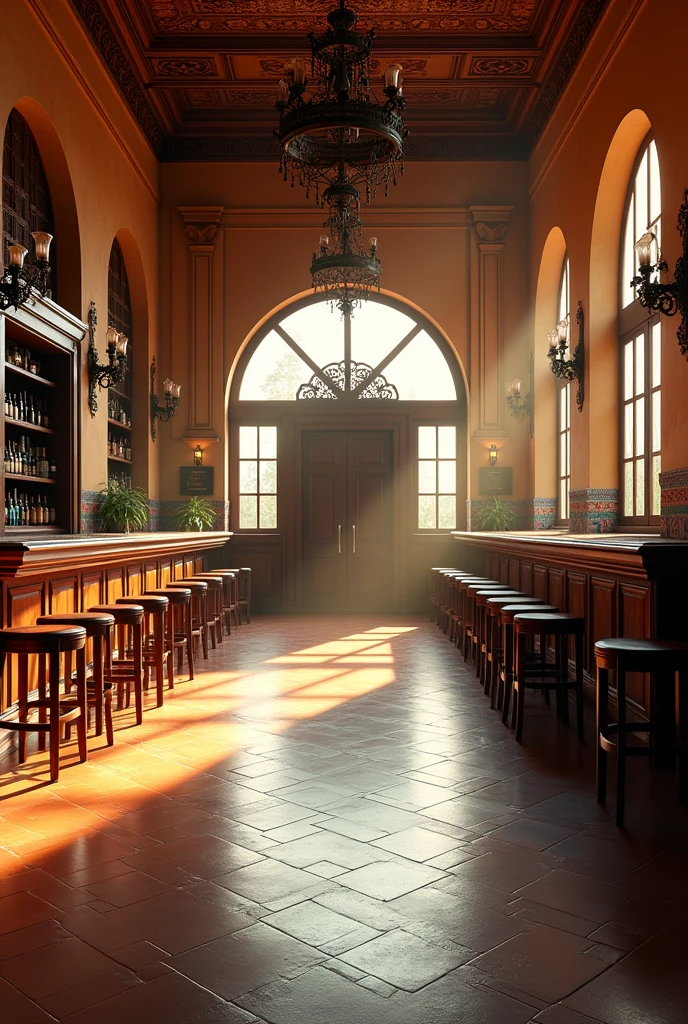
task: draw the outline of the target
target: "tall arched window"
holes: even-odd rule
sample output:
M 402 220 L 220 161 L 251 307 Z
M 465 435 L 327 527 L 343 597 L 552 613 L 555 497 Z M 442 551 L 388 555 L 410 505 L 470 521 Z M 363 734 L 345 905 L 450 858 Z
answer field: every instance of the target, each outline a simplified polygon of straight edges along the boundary
M 641 151 L 631 180 L 627 204 L 621 260 L 619 335 L 620 339 L 620 400 L 621 416 L 620 517 L 625 530 L 658 526 L 661 509 L 659 475 L 661 467 L 661 327 L 659 314 L 649 318 L 630 281 L 639 272 L 634 243 L 649 230 L 656 236 L 658 248 L 661 241 L 661 194 L 659 161 L 654 140 L 650 140 Z
M 571 382 L 557 379 L 557 474 L 558 478 L 557 519 L 562 525 L 567 523 L 569 518 L 571 475 Z M 557 320 L 559 324 L 566 324 L 567 338 L 567 348 L 570 337 L 570 268 L 568 256 L 564 260 L 559 291 Z
M 54 235 L 52 203 L 46 175 L 36 141 L 26 120 L 19 111 L 13 108 L 10 113 L 5 130 L 3 149 L 2 194 L 2 258 L 4 267 L 8 265 L 8 247 L 12 244 L 21 244 L 33 255 L 32 231 L 45 231 Z M 52 298 L 56 299 L 55 242 L 53 242 L 51 252 L 51 282 Z
M 108 389 L 108 480 L 122 486 L 131 487 L 132 437 L 132 382 L 134 347 L 132 338 L 133 328 L 130 293 L 125 263 L 119 242 L 115 238 L 111 250 L 108 269 L 108 326 L 113 326 L 128 338 L 127 355 L 128 371 L 124 379 L 117 386 Z

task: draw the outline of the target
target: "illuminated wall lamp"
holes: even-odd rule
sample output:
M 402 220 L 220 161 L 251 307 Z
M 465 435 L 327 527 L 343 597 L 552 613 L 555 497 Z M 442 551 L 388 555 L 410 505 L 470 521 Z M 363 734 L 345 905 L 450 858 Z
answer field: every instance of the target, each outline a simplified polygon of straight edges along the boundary
M 490 446 L 488 454 L 490 467 L 494 467 L 496 465 L 498 457 L 498 450 L 496 444 L 492 443 Z
M 203 459 L 203 450 L 200 444 L 197 444 L 193 451 L 194 466 L 201 466 Z
M 518 377 L 506 384 L 506 401 L 512 415 L 519 420 L 528 416 L 529 424 L 529 433 L 532 437 L 533 429 L 533 405 L 534 383 L 534 366 L 532 354 L 529 359 L 530 390 L 525 396 L 522 392 L 522 381 Z
M 681 315 L 681 322 L 677 331 L 677 339 L 682 355 L 688 354 L 688 332 L 686 326 L 686 317 L 688 313 L 688 190 L 685 190 L 683 203 L 679 209 L 678 228 L 682 241 L 682 254 L 677 260 L 673 282 L 662 283 L 659 276 L 668 269 L 666 261 L 662 259 L 658 249 L 656 236 L 651 232 L 645 233 L 635 244 L 639 267 L 639 274 L 632 279 L 631 284 L 636 289 L 640 304 L 651 312 L 658 312 L 668 316 Z
M 32 233 L 36 257 L 27 259 L 28 250 L 20 244 L 9 244 L 9 264 L 0 278 L 0 312 L 12 307 L 16 310 L 31 298 L 32 291 L 37 291 L 43 298 L 50 292 L 50 274 L 49 251 L 53 236 L 46 232 L 38 231 Z
M 548 357 L 551 363 L 551 370 L 556 377 L 570 381 L 576 380 L 578 385 L 576 399 L 577 407 L 581 412 L 584 401 L 584 316 L 582 303 L 579 299 L 576 315 L 576 320 L 578 327 L 578 340 L 572 358 L 567 359 L 569 336 L 569 320 L 568 316 L 558 324 L 556 330 L 548 332 Z
M 107 348 L 108 364 L 99 364 L 99 356 L 95 340 L 97 320 L 96 304 L 92 301 L 89 308 L 88 317 L 89 340 L 88 359 L 89 391 L 89 407 L 92 418 L 96 415 L 98 404 L 96 392 L 96 387 L 107 389 L 111 387 L 115 387 L 123 381 L 126 375 L 127 367 L 127 352 L 128 338 L 113 326 L 109 326 L 107 332 Z
M 150 368 L 150 382 L 151 386 L 150 395 L 151 427 L 152 440 L 156 441 L 156 421 L 166 422 L 175 417 L 178 411 L 181 387 L 168 378 L 163 382 L 164 394 L 164 405 L 159 402 L 155 393 L 156 360 L 154 356 Z

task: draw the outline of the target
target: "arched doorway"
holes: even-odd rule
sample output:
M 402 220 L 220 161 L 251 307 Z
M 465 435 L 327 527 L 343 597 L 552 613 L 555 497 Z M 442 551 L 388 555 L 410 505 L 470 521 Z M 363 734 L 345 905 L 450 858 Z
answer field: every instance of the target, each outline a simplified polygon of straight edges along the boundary
M 306 610 L 395 610 L 414 604 L 410 590 L 419 558 L 433 561 L 434 542 L 465 524 L 466 472 L 466 394 L 461 369 L 449 344 L 432 322 L 412 306 L 386 295 L 373 296 L 349 317 L 342 317 L 320 296 L 309 295 L 278 311 L 261 325 L 243 353 L 234 376 L 230 398 L 230 495 L 236 547 L 271 567 L 274 605 Z

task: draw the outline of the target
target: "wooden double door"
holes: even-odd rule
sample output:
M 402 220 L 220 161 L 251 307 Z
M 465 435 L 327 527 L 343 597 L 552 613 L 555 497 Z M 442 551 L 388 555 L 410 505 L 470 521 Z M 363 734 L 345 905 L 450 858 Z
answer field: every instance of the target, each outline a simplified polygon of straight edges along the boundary
M 304 431 L 302 438 L 302 596 L 304 609 L 313 611 L 362 610 L 380 611 L 393 608 L 394 510 L 393 492 L 394 436 L 392 431 L 319 431 Z

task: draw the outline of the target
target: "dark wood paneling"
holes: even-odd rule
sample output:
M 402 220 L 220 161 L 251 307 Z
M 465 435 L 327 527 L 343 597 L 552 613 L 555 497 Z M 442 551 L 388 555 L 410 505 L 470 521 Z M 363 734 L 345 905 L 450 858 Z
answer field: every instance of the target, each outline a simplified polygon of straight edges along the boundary
M 521 579 L 520 564 L 519 560 L 510 558 L 508 561 L 508 568 L 505 582 L 507 582 L 512 588 L 516 590 L 520 589 Z
M 126 595 L 133 597 L 139 595 L 143 592 L 143 568 L 141 565 L 127 566 L 125 575 L 126 581 Z
M 619 588 L 619 614 L 620 632 L 622 636 L 633 637 L 644 637 L 650 634 L 651 609 L 650 600 L 650 587 L 634 586 L 622 583 Z M 641 673 L 628 673 L 626 681 L 628 698 L 634 703 L 649 712 L 649 678 Z
M 79 589 L 78 578 L 74 576 L 48 581 L 48 614 L 69 613 L 78 611 Z
M 146 562 L 143 569 L 144 587 L 144 592 L 154 589 L 158 587 L 159 574 L 158 563 L 156 562 Z
M 547 570 L 545 566 L 537 565 L 532 566 L 533 584 L 533 596 L 534 596 L 544 601 L 548 601 L 548 585 Z
M 252 571 L 252 604 L 258 612 L 275 612 L 283 609 L 283 555 L 281 535 L 238 535 L 227 550 L 223 552 L 224 565 L 228 567 L 235 566 L 249 567 Z M 295 610 L 287 608 L 287 612 Z
M 524 593 L 528 595 L 533 595 L 533 568 L 532 563 L 522 561 L 520 564 L 520 578 L 519 589 Z
M 587 641 L 588 651 L 588 663 L 591 667 L 594 663 L 594 645 L 597 640 L 618 636 L 617 613 L 617 582 L 612 579 L 606 579 L 592 574 L 590 578 L 590 590 Z
M 106 570 L 106 603 L 114 603 L 119 598 L 125 595 L 125 589 L 122 568 L 116 569 L 115 568 Z
M 86 611 L 91 607 L 104 603 L 104 596 L 103 575 L 102 571 L 97 571 L 93 572 L 83 572 L 80 576 L 80 610 Z

